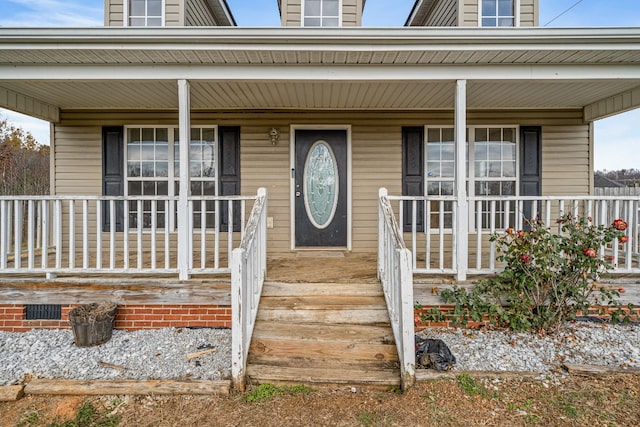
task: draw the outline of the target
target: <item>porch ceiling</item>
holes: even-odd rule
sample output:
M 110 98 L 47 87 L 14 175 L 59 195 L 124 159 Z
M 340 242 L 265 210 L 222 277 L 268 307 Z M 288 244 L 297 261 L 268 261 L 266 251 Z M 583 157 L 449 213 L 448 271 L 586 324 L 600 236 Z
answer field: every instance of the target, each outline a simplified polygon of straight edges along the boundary
M 308 29 L 178 28 L 20 29 L 0 28 L 0 106 L 17 109 L 21 102 L 41 103 L 48 108 L 71 109 L 178 109 L 177 79 L 188 79 L 191 84 L 191 105 L 193 109 L 264 109 L 407 110 L 452 109 L 454 105 L 454 82 L 458 79 L 468 80 L 468 109 L 568 109 L 581 108 L 640 87 L 640 29 L 462 29 L 404 28 Z
M 273 109 L 400 110 L 452 109 L 454 104 L 454 81 L 277 81 L 257 80 L 251 81 L 229 80 L 225 81 L 191 80 L 191 105 L 194 110 Z M 177 82 L 168 80 L 62 81 L 14 81 L 0 80 L 0 86 L 58 107 L 63 110 L 80 109 L 143 109 L 174 110 L 178 108 Z M 605 98 L 640 86 L 640 79 L 624 80 L 607 80 L 559 81 L 514 81 L 494 80 L 468 81 L 468 109 L 577 109 Z

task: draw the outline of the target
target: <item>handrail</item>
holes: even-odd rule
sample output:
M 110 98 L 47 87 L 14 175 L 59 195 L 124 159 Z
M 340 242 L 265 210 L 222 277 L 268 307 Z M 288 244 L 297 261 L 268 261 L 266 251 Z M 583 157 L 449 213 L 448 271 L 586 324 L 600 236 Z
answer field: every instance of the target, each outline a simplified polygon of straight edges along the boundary
M 379 196 L 378 276 L 382 283 L 383 289 L 399 357 L 401 370 L 401 382 L 403 391 L 409 388 L 415 383 L 415 352 L 413 294 L 413 283 L 411 253 L 405 246 L 400 230 L 388 198 L 388 191 L 384 188 L 380 188 Z
M 251 341 L 266 271 L 267 219 L 267 192 L 265 188 L 260 188 L 239 247 L 233 250 L 231 263 L 232 285 L 231 291 L 232 313 L 232 379 L 237 390 L 244 390 L 246 383 L 246 367 L 249 347 Z

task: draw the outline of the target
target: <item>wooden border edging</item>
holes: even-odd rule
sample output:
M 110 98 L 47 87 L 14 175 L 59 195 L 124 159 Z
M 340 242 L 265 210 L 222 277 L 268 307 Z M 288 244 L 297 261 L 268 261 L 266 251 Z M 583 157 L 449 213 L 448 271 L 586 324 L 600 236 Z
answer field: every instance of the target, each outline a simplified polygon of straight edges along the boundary
M 627 368 L 616 366 L 588 365 L 582 365 L 565 363 L 562 366 L 570 375 L 579 375 L 592 376 L 612 374 L 623 374 L 640 375 L 640 368 L 629 367 Z
M 30 395 L 198 395 L 229 394 L 231 382 L 230 380 L 216 381 L 186 381 L 164 380 L 58 380 L 38 379 L 27 383 L 24 387 L 24 393 Z
M 544 373 L 525 371 L 458 371 L 454 370 L 450 371 L 439 371 L 427 369 L 418 369 L 416 372 L 416 381 L 424 381 L 451 378 L 455 378 L 460 375 L 468 375 L 475 378 L 533 378 L 540 377 Z
M 24 385 L 11 385 L 9 386 L 0 386 L 0 402 L 7 401 L 14 401 L 18 400 L 23 396 L 24 392 Z

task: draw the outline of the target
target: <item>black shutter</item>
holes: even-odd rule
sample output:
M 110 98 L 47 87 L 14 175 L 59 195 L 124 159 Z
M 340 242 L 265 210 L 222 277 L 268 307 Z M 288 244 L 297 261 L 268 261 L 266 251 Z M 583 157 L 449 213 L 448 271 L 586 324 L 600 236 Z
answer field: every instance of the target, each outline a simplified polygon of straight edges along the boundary
M 541 127 L 535 126 L 520 127 L 520 196 L 541 196 L 542 159 Z M 524 214 L 526 219 L 531 219 L 531 202 L 524 202 Z
M 234 126 L 221 126 L 219 129 L 219 156 L 220 160 L 219 187 L 219 194 L 224 196 L 241 194 L 240 167 L 240 127 Z M 228 231 L 228 204 L 224 202 L 220 204 L 221 209 L 220 218 L 221 231 Z M 240 218 L 240 202 L 235 202 L 233 206 L 233 231 L 239 232 L 241 227 Z
M 406 196 L 422 196 L 425 194 L 424 187 L 424 127 L 402 127 L 402 194 Z M 405 202 L 404 209 L 403 227 L 406 231 L 411 229 L 412 209 L 412 202 Z M 417 231 L 424 231 L 423 216 L 423 203 L 417 203 Z
M 102 132 L 102 144 L 103 196 L 124 196 L 124 130 L 122 126 L 114 127 L 103 127 Z M 123 231 L 123 222 L 124 216 L 123 203 L 119 201 L 116 205 L 116 231 Z M 110 211 L 108 203 L 103 203 L 103 208 L 102 215 L 103 221 L 102 228 L 105 232 L 109 231 L 110 223 Z

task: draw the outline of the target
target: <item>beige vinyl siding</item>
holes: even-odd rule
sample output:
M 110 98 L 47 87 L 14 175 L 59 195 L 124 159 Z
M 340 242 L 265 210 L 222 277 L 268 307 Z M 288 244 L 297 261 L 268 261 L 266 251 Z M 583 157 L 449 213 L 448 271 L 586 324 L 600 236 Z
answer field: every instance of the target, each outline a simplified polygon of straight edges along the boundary
M 105 0 L 104 5 L 104 18 L 105 26 L 123 27 L 124 23 L 124 0 Z
M 467 26 L 476 27 L 479 25 L 478 16 L 479 12 L 479 8 L 478 4 L 479 0 L 460 0 L 461 4 L 458 13 L 458 22 L 461 23 L 461 26 Z
M 361 26 L 362 24 L 363 0 L 342 0 L 342 26 Z
M 185 23 L 186 26 L 216 26 L 217 24 L 214 19 L 213 14 L 206 0 L 186 0 Z
M 377 247 L 377 192 L 380 187 L 386 187 L 391 194 L 401 194 L 402 145 L 401 136 L 402 126 L 453 125 L 453 112 L 336 112 L 332 113 L 312 112 L 192 112 L 192 125 L 214 124 L 224 126 L 241 126 L 241 190 L 243 195 L 253 195 L 261 185 L 269 191 L 269 215 L 274 221 L 274 228 L 269 231 L 269 253 L 289 252 L 291 239 L 290 228 L 291 207 L 290 200 L 290 126 L 320 124 L 351 125 L 352 143 L 352 223 L 353 251 L 358 252 L 374 252 Z M 589 188 L 590 165 L 588 125 L 583 123 L 581 111 L 498 111 L 468 112 L 468 125 L 541 125 L 543 134 L 543 195 L 574 194 L 588 194 Z M 63 112 L 61 123 L 56 126 L 54 149 L 56 154 L 55 181 L 58 194 L 101 194 L 101 126 L 146 124 L 151 125 L 176 125 L 177 112 Z M 268 133 L 274 127 L 281 131 L 279 144 L 273 146 L 269 140 Z
M 184 0 L 165 0 L 165 26 L 183 26 L 185 21 L 184 18 Z
M 525 27 L 539 26 L 538 17 L 538 0 L 520 0 L 520 26 Z
M 458 0 L 440 0 L 435 4 L 426 21 L 425 26 L 456 26 L 458 21 Z
M 281 4 L 281 20 L 282 26 L 301 26 L 302 19 L 301 18 L 302 0 L 283 0 Z

